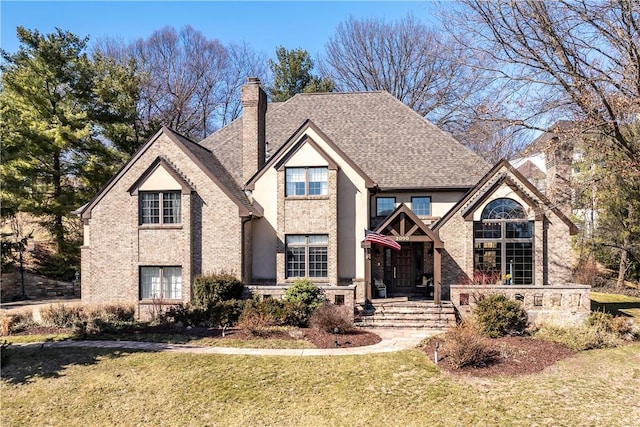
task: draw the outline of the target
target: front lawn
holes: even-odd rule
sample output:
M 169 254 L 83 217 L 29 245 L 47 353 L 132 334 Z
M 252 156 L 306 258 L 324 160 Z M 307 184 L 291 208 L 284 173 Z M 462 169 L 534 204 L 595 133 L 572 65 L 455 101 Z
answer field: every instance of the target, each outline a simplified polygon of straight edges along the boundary
M 633 317 L 640 322 L 640 298 L 617 294 L 609 293 L 591 292 L 591 307 L 592 311 L 604 311 L 610 313 L 615 316 L 620 315 L 624 315 Z
M 256 425 L 299 426 L 504 425 L 634 425 L 640 417 L 640 345 L 634 344 L 613 349 L 589 351 L 578 354 L 538 374 L 521 377 L 475 379 L 463 376 L 441 373 L 420 350 L 362 356 L 306 357 L 302 358 L 176 354 L 100 349 L 17 347 L 10 349 L 11 360 L 2 370 L 2 406 L 0 412 L 4 425 L 62 425 L 66 426 L 109 425 L 191 425 L 252 426 Z

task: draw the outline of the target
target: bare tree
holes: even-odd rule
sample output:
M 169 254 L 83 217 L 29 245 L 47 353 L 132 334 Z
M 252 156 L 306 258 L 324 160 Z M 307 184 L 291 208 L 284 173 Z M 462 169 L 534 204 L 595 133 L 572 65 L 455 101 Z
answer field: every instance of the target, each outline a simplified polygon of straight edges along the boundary
M 242 106 L 240 98 L 241 86 L 245 83 L 248 76 L 255 76 L 259 77 L 261 81 L 266 81 L 267 69 L 266 65 L 267 61 L 264 55 L 256 53 L 245 41 L 238 43 L 232 43 L 226 47 L 228 59 L 227 66 L 224 75 L 224 88 L 222 101 L 219 108 L 215 113 L 217 123 L 221 126 L 225 126 L 235 119 L 239 117 L 242 111 Z
M 170 27 L 166 27 L 153 33 L 148 39 L 138 39 L 134 45 L 134 53 L 143 74 L 142 80 L 141 113 L 148 123 L 160 122 L 191 137 L 203 137 L 216 128 L 211 117 L 219 106 L 224 81 L 223 76 L 228 60 L 227 52 L 219 41 L 206 39 L 203 34 L 188 25 L 179 31 Z
M 335 34 L 326 45 L 326 55 L 320 66 L 323 75 L 329 77 L 335 82 L 337 90 L 350 91 L 365 91 L 386 90 L 420 114 L 427 117 L 438 125 L 455 133 L 466 126 L 461 123 L 468 121 L 472 107 L 478 103 L 481 96 L 481 89 L 491 83 L 479 67 L 471 68 L 466 64 L 467 54 L 462 46 L 423 25 L 411 14 L 402 19 L 389 24 L 378 20 L 358 20 L 351 18 L 338 26 Z
M 624 127 L 640 119 L 640 3 L 636 0 L 559 0 L 554 2 L 501 0 L 490 2 L 475 0 L 462 0 L 465 7 L 449 14 L 444 21 L 450 30 L 477 52 L 491 60 L 484 65 L 513 90 L 509 103 L 514 106 L 512 115 L 506 118 L 513 124 L 538 129 L 544 118 L 551 122 L 561 118 L 580 120 L 584 130 L 597 130 L 608 137 L 609 147 L 621 151 L 627 160 L 637 168 L 640 162 L 640 144 L 630 139 Z
M 139 39 L 130 44 L 114 39 L 101 40 L 96 45 L 95 52 L 123 64 L 133 61 L 140 81 L 137 127 L 136 132 L 146 138 L 162 124 L 166 125 L 194 139 L 202 138 L 238 117 L 241 111 L 239 89 L 248 75 L 264 77 L 266 73 L 266 58 L 255 53 L 246 43 L 232 44 L 226 47 L 216 40 L 209 40 L 200 32 L 187 25 L 179 31 L 169 26 L 154 32 L 148 39 Z

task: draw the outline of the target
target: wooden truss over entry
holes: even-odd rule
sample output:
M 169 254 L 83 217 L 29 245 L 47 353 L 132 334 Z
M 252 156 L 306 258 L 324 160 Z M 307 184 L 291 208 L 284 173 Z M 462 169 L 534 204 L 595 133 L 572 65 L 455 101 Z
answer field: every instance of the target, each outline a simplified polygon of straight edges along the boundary
M 437 233 L 432 230 L 407 206 L 402 202 L 374 231 L 393 239 L 401 245 L 408 245 L 414 243 L 431 243 L 433 250 L 433 268 L 434 302 L 439 305 L 441 297 L 442 277 L 441 265 L 442 253 L 444 246 Z M 365 269 L 366 295 L 367 299 L 371 299 L 372 295 L 372 261 L 371 250 L 373 245 L 367 241 L 363 241 L 360 246 L 365 249 Z

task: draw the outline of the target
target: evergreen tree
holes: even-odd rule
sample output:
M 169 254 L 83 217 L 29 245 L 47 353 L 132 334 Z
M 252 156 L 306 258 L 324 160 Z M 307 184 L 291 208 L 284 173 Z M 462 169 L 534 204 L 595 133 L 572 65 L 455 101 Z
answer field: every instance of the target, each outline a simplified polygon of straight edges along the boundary
M 0 135 L 4 147 L 1 167 L 3 216 L 23 212 L 29 212 L 43 219 L 43 223 L 51 233 L 61 265 L 68 265 L 78 249 L 68 240 L 68 229 L 71 212 L 86 202 L 103 185 L 123 159 L 118 150 L 123 148 L 123 140 L 117 139 L 119 126 L 131 118 L 127 116 L 129 100 L 113 98 L 120 95 L 116 86 L 109 96 L 107 87 L 119 78 L 130 77 L 124 70 L 120 76 L 114 69 L 100 68 L 85 54 L 87 39 L 59 29 L 48 35 L 18 27 L 17 34 L 21 44 L 17 53 L 11 54 L 3 51 L 0 102 Z
M 312 71 L 314 64 L 308 52 L 300 48 L 289 50 L 281 46 L 276 51 L 277 61 L 269 60 L 269 66 L 274 76 L 273 85 L 268 90 L 272 101 L 278 102 L 282 102 L 287 100 L 296 94 L 301 93 L 324 92 L 331 92 L 334 88 L 334 84 L 329 78 L 323 78 L 313 75 Z

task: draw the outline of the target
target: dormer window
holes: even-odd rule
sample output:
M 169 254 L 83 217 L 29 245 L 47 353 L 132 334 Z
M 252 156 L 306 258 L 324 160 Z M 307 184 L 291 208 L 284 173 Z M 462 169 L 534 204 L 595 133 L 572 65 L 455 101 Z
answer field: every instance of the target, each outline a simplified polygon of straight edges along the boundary
M 286 168 L 285 179 L 285 194 L 287 197 L 292 196 L 322 196 L 328 194 L 328 167 L 313 167 L 303 168 L 297 167 L 295 168 Z
M 181 224 L 181 195 L 180 191 L 155 192 L 141 192 L 139 194 L 139 207 L 140 225 L 151 224 L 162 225 L 169 224 Z

